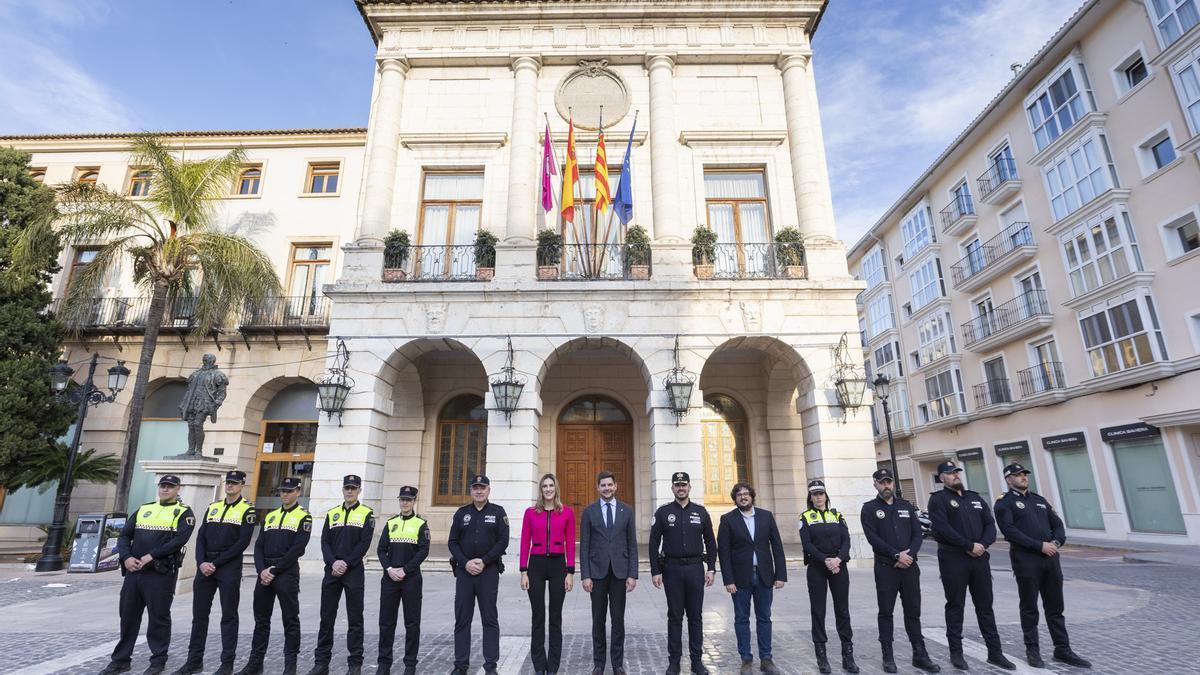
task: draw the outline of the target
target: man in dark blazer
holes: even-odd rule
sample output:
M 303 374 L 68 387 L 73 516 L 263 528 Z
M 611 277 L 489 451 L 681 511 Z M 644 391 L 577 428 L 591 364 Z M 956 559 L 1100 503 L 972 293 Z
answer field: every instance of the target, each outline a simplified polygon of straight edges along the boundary
M 782 589 L 787 579 L 785 557 L 780 533 L 772 513 L 753 504 L 757 493 L 748 483 L 739 482 L 732 487 L 731 496 L 737 507 L 721 517 L 718 530 L 718 555 L 723 584 L 732 597 L 735 611 L 735 632 L 742 663 L 740 673 L 753 673 L 753 658 L 749 620 L 751 605 L 753 601 L 761 671 L 765 673 L 781 673 L 772 661 L 771 638 L 771 607 L 774 589 Z
M 617 486 L 613 472 L 603 471 L 597 477 L 598 500 L 584 507 L 580 525 L 580 558 L 583 590 L 591 595 L 592 611 L 593 666 L 592 675 L 603 675 L 606 661 L 606 614 L 612 613 L 611 654 L 612 675 L 625 675 L 624 658 L 624 618 L 627 593 L 635 590 L 638 574 L 638 562 L 633 508 L 615 498 Z

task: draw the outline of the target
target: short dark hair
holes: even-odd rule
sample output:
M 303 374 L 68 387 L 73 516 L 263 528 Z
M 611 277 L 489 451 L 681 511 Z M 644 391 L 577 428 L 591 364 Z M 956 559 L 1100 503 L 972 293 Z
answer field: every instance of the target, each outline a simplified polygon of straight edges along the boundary
M 750 484 L 746 482 L 738 482 L 733 485 L 730 494 L 731 499 L 736 502 L 736 494 L 744 489 L 749 491 L 752 501 L 756 498 L 756 492 Z
M 597 476 L 597 485 L 601 482 L 606 478 L 612 478 L 615 484 L 617 482 L 614 474 L 610 471 L 605 470 L 600 472 Z

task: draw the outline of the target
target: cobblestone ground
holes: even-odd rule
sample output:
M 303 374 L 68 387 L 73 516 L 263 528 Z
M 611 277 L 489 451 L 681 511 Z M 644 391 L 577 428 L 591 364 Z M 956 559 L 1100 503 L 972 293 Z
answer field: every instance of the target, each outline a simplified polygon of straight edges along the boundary
M 1067 617 L 1074 649 L 1094 662 L 1096 673 L 1200 673 L 1200 566 L 1125 563 L 1116 557 L 1083 553 L 1063 559 L 1068 582 Z M 34 576 L 15 572 L 0 587 L 4 621 L 0 623 L 0 672 L 96 674 L 105 664 L 116 637 L 116 598 L 119 581 L 114 577 Z M 630 673 L 662 673 L 666 666 L 665 603 L 660 592 L 645 584 L 631 598 L 626 664 Z M 774 661 L 788 674 L 816 673 L 809 635 L 808 607 L 802 584 L 791 584 L 775 598 Z M 428 578 L 419 673 L 447 673 L 452 665 L 452 594 Z M 704 663 L 715 673 L 736 673 L 740 662 L 732 629 L 731 603 L 716 586 L 707 592 L 705 610 Z M 504 588 L 501 599 L 501 673 L 530 673 L 528 603 L 519 590 Z M 851 602 L 856 636 L 856 654 L 863 673 L 881 673 L 879 645 L 875 640 L 873 584 L 867 571 L 853 569 Z M 590 617 L 586 596 L 577 590 L 568 597 L 564 620 L 563 674 L 589 674 L 591 669 Z M 1015 586 L 1004 553 L 993 559 L 997 614 L 1006 651 L 1023 672 L 1040 672 L 1027 668 L 1016 611 Z M 932 656 L 949 673 L 942 617 L 941 591 L 934 561 L 923 557 L 924 629 Z M 315 639 L 318 576 L 306 577 L 302 601 L 303 641 L 300 659 L 301 674 L 310 666 Z M 181 664 L 186 650 L 190 595 L 180 595 L 176 601 L 170 670 Z M 965 628 L 971 673 L 1003 673 L 979 660 L 984 654 L 969 606 Z M 368 585 L 366 674 L 374 673 L 376 588 Z M 244 663 L 252 622 L 248 614 L 249 579 L 243 597 L 239 667 Z M 280 628 L 276 618 L 267 672 L 278 672 L 282 665 Z M 344 617 L 339 622 L 333 673 L 345 671 Z M 216 668 L 219 643 L 215 614 L 208 644 L 208 669 Z M 1050 661 L 1050 640 L 1043 626 L 1043 654 L 1052 672 L 1074 672 L 1073 668 Z M 907 645 L 896 643 L 901 673 L 912 673 Z M 134 654 L 135 674 L 147 664 L 148 650 L 142 641 Z M 478 622 L 472 664 L 479 668 Z M 840 672 L 835 644 L 830 647 L 835 672 Z M 45 587 L 55 583 L 70 583 L 70 587 Z

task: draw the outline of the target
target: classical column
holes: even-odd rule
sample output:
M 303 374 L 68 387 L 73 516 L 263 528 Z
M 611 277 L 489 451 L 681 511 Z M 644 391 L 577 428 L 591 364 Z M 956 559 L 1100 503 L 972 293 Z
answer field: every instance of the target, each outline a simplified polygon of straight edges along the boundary
M 522 239 L 531 242 L 535 236 L 538 189 L 537 84 L 542 59 L 537 55 L 519 55 L 512 58 L 512 68 L 514 72 L 513 107 L 510 140 L 510 157 L 507 208 L 506 239 Z
M 678 135 L 675 125 L 675 105 L 673 88 L 674 56 L 669 54 L 651 54 L 646 57 L 646 65 L 649 75 L 650 137 L 653 232 L 656 241 L 682 242 L 685 238 L 679 219 L 678 176 L 679 168 L 677 155 Z
M 399 57 L 390 57 L 379 60 L 380 77 L 376 95 L 376 105 L 372 122 L 371 139 L 365 159 L 366 171 L 364 186 L 364 198 L 356 241 L 359 246 L 381 246 L 390 225 L 397 159 L 403 92 L 406 75 L 410 68 L 406 59 Z
M 782 54 L 776 62 L 782 78 L 790 158 L 797 209 L 799 228 L 809 241 L 835 240 L 836 236 L 825 156 L 815 89 L 811 69 L 811 51 Z

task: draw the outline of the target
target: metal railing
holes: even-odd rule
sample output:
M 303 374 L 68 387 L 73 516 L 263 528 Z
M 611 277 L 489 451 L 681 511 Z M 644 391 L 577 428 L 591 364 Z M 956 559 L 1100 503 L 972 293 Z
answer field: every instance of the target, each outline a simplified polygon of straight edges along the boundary
M 1033 317 L 1049 314 L 1050 310 L 1045 290 L 1039 289 L 1021 294 L 1012 300 L 996 307 L 991 311 L 963 324 L 962 328 L 965 345 L 968 347 L 992 335 Z
M 976 408 L 982 408 L 994 405 L 1013 402 L 1008 379 L 994 379 L 981 384 L 973 385 L 973 391 Z
M 724 279 L 789 278 L 788 268 L 803 268 L 806 264 L 805 250 L 800 243 L 719 243 L 714 246 L 715 252 L 714 259 L 711 263 L 714 267 L 713 278 Z
M 1008 226 L 998 234 L 985 242 L 951 266 L 953 283 L 956 287 L 977 274 L 983 271 L 1007 254 L 1019 247 L 1035 245 L 1030 224 L 1026 222 L 1017 222 Z
M 385 255 L 384 264 L 384 281 L 470 281 L 477 280 L 477 267 L 474 244 L 466 245 L 430 245 L 412 246 L 400 254 Z
M 151 297 L 119 297 L 115 298 L 98 298 L 81 307 L 66 310 L 62 299 L 55 300 L 54 309 L 60 321 L 70 329 L 82 331 L 113 330 L 136 332 L 146 329 Z M 160 328 L 194 329 L 196 323 L 197 299 L 188 295 L 167 299 Z
M 308 296 L 284 297 L 271 297 L 256 303 L 249 302 L 245 304 L 240 324 L 243 328 L 284 328 L 329 327 L 330 300 L 327 296 L 313 294 Z
M 986 172 L 977 178 L 977 182 L 981 198 L 985 198 L 1006 182 L 1018 179 L 1015 160 L 1009 158 L 999 157 L 991 164 Z
M 560 272 L 560 279 L 569 280 L 620 280 L 638 278 L 649 278 L 650 274 L 651 257 L 648 250 L 643 254 L 631 256 L 628 244 L 608 243 L 610 244 L 564 244 L 561 249 Z M 634 266 L 640 270 L 635 273 Z
M 1055 390 L 1065 389 L 1066 385 L 1061 362 L 1045 362 L 1017 372 L 1022 397 L 1027 397 Z
M 964 216 L 976 214 L 972 199 L 969 194 L 957 195 L 946 207 L 939 212 L 942 223 L 943 230 L 947 229 Z

